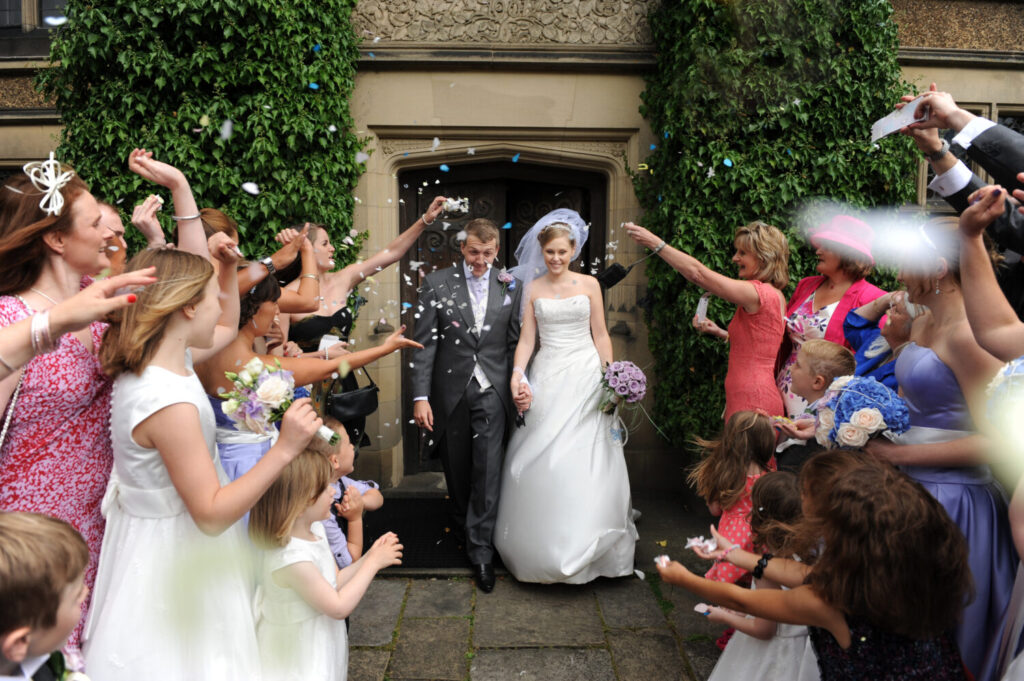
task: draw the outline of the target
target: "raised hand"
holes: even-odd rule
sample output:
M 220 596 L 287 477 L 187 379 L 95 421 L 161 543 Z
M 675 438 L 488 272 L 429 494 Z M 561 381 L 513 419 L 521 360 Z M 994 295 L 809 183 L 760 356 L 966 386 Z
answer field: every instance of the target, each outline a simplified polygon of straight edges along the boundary
M 128 158 L 129 169 L 150 182 L 172 189 L 187 185 L 187 181 L 183 173 L 172 165 L 153 159 L 153 153 L 144 149 L 133 149 Z
M 283 416 L 278 444 L 283 445 L 288 456 L 289 461 L 299 454 L 305 448 L 323 423 L 315 411 L 309 398 L 302 398 L 294 401 Z
M 364 509 L 363 497 L 359 490 L 352 486 L 346 488 L 342 500 L 337 505 L 339 511 L 343 518 L 350 521 L 360 519 Z
M 961 233 L 966 237 L 973 238 L 980 236 L 985 228 L 1004 213 L 1006 192 L 1000 185 L 990 185 L 974 191 L 968 199 L 970 204 L 960 217 L 959 225 Z
M 165 244 L 165 237 L 161 225 L 155 214 L 162 208 L 162 200 L 156 194 L 150 194 L 144 201 L 134 207 L 131 218 L 132 225 L 142 233 L 150 245 Z
M 443 211 L 443 205 L 447 199 L 443 196 L 436 196 L 424 214 L 428 222 L 433 223 Z
M 241 255 L 236 243 L 226 234 L 221 232 L 216 232 L 207 239 L 207 244 L 210 255 L 224 266 L 234 268 L 241 258 Z
M 628 221 L 624 225 L 627 235 L 640 245 L 650 249 L 654 249 L 663 241 L 645 228 Z

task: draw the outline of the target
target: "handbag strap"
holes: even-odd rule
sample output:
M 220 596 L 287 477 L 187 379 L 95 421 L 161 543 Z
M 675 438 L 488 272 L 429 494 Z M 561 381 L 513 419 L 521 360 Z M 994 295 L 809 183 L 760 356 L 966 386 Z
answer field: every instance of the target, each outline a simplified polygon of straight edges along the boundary
M 11 423 L 18 396 L 19 396 L 24 379 L 25 374 L 23 370 L 16 387 L 8 404 L 7 413 L 2 430 L 0 433 L 0 447 L 2 447 Z

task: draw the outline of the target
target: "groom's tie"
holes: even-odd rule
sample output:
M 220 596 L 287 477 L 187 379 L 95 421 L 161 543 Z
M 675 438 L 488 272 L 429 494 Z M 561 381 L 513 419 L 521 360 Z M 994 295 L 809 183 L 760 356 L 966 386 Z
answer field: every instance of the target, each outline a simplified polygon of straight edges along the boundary
M 482 277 L 467 276 L 474 317 L 474 326 L 473 331 L 477 338 L 481 338 L 483 325 L 486 313 L 488 277 L 491 272 L 487 271 Z M 483 391 L 492 385 L 481 368 L 478 361 L 474 367 L 473 374 Z

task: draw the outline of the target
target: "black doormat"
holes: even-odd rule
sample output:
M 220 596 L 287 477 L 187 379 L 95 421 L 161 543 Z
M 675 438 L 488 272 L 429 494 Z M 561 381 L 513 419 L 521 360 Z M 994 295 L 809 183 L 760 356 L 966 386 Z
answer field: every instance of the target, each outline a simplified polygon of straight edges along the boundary
M 404 548 L 401 568 L 437 569 L 442 568 L 470 568 L 463 541 L 456 537 L 451 516 L 451 502 L 443 496 L 422 498 L 387 498 L 379 510 L 364 515 L 364 553 L 379 536 L 389 531 L 395 532 Z M 496 565 L 499 559 L 495 556 Z

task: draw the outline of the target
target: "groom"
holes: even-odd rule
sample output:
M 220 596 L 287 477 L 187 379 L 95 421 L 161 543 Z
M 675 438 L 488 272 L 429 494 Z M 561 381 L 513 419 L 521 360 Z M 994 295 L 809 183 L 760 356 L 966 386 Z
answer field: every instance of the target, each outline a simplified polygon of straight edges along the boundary
M 449 494 L 455 505 L 459 523 L 464 521 L 467 553 L 478 585 L 485 593 L 494 589 L 492 534 L 495 526 L 506 433 L 513 407 L 510 389 L 510 372 L 514 351 L 519 338 L 522 283 L 506 275 L 501 277 L 492 265 L 499 251 L 499 230 L 489 219 L 477 218 L 467 223 L 461 247 L 464 262 L 426 276 L 421 292 L 413 337 L 424 346 L 415 351 L 413 376 L 414 418 L 418 426 L 432 432 L 434 445 L 439 446 Z

